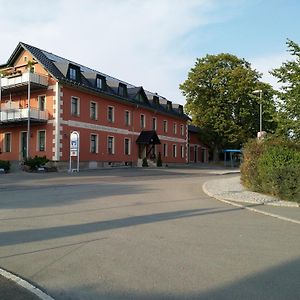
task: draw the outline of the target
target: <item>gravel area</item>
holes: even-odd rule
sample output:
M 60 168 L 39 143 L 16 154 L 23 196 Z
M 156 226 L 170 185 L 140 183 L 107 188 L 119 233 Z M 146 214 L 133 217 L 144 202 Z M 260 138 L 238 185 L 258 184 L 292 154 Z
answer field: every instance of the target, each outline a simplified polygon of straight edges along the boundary
M 300 205 L 298 203 L 286 201 L 281 200 L 275 197 L 254 192 L 248 191 L 241 185 L 240 180 L 240 174 L 232 177 L 209 181 L 204 184 L 203 187 L 206 193 L 211 196 L 216 198 L 220 198 L 231 201 L 250 203 L 276 206 L 295 207 L 299 207 Z

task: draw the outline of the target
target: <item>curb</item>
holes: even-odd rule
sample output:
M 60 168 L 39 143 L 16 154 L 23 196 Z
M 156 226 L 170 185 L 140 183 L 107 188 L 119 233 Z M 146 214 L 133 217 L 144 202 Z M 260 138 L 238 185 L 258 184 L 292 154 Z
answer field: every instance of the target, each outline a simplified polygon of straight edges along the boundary
M 275 218 L 293 223 L 298 224 L 300 225 L 300 221 L 289 218 L 284 217 L 276 214 L 265 212 L 251 207 L 245 206 L 241 204 L 236 203 L 232 201 L 224 199 L 224 198 L 214 194 L 210 192 L 206 189 L 206 184 L 208 184 L 208 181 L 202 185 L 202 187 L 203 191 L 209 196 L 227 204 L 244 209 L 261 214 Z
M 28 291 L 40 298 L 42 300 L 53 300 L 55 299 L 46 294 L 39 289 L 23 279 L 1 268 L 0 269 L 0 275 L 7 279 L 11 280 L 12 281 L 16 284 L 24 288 Z

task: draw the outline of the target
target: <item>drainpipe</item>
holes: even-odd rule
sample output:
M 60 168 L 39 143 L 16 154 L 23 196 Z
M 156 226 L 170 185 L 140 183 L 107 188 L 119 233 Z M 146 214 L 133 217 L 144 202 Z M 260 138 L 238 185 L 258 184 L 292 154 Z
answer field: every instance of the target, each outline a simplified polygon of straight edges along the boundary
M 28 105 L 28 114 L 27 131 L 27 140 L 26 144 L 27 142 L 26 153 L 26 157 L 29 158 L 30 154 L 29 150 L 30 144 L 29 146 L 30 142 L 30 69 L 28 72 L 28 97 L 27 101 Z

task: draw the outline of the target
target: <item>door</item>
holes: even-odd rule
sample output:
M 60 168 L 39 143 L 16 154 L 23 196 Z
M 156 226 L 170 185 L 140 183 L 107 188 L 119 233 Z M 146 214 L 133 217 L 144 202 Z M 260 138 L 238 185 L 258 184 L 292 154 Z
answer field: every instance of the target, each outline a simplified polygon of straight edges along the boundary
M 20 146 L 21 152 L 21 159 L 25 159 L 27 155 L 27 132 L 21 132 L 21 142 L 20 144 L 21 148 Z

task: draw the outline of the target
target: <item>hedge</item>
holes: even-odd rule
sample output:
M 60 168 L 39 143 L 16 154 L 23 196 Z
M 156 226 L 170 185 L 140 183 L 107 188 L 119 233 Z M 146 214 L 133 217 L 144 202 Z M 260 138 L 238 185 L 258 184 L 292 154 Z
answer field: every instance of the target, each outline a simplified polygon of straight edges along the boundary
M 244 185 L 251 190 L 268 194 L 278 197 L 285 200 L 300 202 L 300 145 L 292 141 L 276 138 L 270 138 L 262 141 L 252 140 L 245 145 L 244 152 L 244 160 L 241 166 L 241 180 Z

